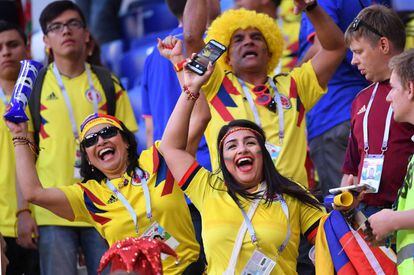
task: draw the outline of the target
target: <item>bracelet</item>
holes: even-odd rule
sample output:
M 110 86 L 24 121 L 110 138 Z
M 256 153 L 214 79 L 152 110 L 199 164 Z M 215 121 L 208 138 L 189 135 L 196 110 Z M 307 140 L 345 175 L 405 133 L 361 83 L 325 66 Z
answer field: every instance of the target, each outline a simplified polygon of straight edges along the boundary
M 18 210 L 15 215 L 17 219 L 17 217 L 22 213 L 25 212 L 29 212 L 30 215 L 32 212 L 29 208 L 24 208 L 19 210 Z
M 318 6 L 317 1 L 315 0 L 314 2 L 307 6 L 306 6 L 305 10 L 308 12 L 313 10 L 314 9 Z
M 186 64 L 186 59 L 183 59 L 181 62 L 174 64 L 174 68 L 176 72 L 179 72 L 183 70 L 184 66 L 185 62 Z
M 12 139 L 14 147 L 18 146 L 19 145 L 28 145 L 31 151 L 37 156 L 39 153 L 40 149 L 32 142 L 26 137 L 22 136 L 16 136 L 18 137 L 13 137 Z
M 187 99 L 190 100 L 190 99 L 194 101 L 196 101 L 199 97 L 200 94 L 198 93 L 194 93 L 189 90 L 187 86 L 184 85 L 183 88 L 183 92 L 187 95 Z

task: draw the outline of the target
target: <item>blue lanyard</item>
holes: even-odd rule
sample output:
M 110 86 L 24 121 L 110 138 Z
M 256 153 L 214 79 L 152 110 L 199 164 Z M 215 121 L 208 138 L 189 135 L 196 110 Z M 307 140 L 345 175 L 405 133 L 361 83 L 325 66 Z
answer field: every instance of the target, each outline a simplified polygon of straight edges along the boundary
M 8 103 L 7 97 L 6 96 L 2 88 L 0 86 L 0 97 L 5 105 L 9 104 Z
M 131 216 L 134 223 L 135 228 L 137 235 L 138 233 L 138 222 L 137 215 L 135 211 L 131 205 L 125 197 L 113 184 L 109 179 L 107 179 L 106 184 L 107 186 L 114 194 L 125 207 Z M 141 169 L 137 168 L 136 167 L 135 172 L 135 173 L 140 179 L 144 194 L 146 209 L 146 215 L 148 219 L 152 218 L 151 200 L 150 198 L 149 189 L 147 184 L 147 180 L 144 173 Z M 132 180 L 135 181 L 135 177 L 132 177 Z

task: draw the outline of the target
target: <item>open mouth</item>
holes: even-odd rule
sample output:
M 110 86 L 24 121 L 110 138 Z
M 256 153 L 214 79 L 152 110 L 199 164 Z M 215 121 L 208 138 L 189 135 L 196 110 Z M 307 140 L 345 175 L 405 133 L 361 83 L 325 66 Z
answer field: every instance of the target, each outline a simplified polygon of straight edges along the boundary
M 103 160 L 104 161 L 109 159 L 115 154 L 115 150 L 113 148 L 109 147 L 105 148 L 99 151 L 98 154 L 99 159 Z
M 243 55 L 242 57 L 244 58 L 247 57 L 257 57 L 257 53 L 253 51 L 246 51 Z
M 237 168 L 243 172 L 247 172 L 250 171 L 253 165 L 253 159 L 249 157 L 242 157 L 236 161 L 236 164 Z

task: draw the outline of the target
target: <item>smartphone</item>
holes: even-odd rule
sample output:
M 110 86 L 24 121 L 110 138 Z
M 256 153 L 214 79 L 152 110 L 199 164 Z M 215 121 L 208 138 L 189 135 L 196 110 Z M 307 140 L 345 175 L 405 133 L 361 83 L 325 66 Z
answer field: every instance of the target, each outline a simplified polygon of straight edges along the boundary
M 370 189 L 370 186 L 366 184 L 359 184 L 357 185 L 353 185 L 342 187 L 337 188 L 329 189 L 329 193 L 335 195 L 341 193 L 345 191 L 350 191 L 361 192 L 364 190 Z
M 206 71 L 209 63 L 210 62 L 214 64 L 222 54 L 226 51 L 226 47 L 220 43 L 215 40 L 210 40 L 198 54 L 188 63 L 186 67 L 190 70 L 194 72 L 199 75 L 203 75 Z

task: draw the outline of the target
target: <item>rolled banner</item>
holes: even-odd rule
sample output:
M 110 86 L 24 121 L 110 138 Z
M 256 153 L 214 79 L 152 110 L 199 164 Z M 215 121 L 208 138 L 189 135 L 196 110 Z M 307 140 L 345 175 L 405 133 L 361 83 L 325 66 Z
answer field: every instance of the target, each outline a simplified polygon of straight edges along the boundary
M 5 119 L 15 123 L 23 122 L 28 120 L 25 110 L 36 79 L 39 71 L 43 66 L 42 64 L 36 61 L 32 60 L 20 60 L 21 66 L 18 78 L 14 87 L 13 93 L 6 111 L 4 115 Z
M 346 211 L 346 209 L 348 209 L 352 206 L 354 199 L 353 195 L 349 192 L 348 191 L 344 192 L 335 196 L 333 202 L 335 206 L 340 207 L 344 207 Z

